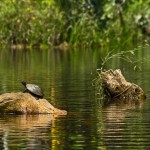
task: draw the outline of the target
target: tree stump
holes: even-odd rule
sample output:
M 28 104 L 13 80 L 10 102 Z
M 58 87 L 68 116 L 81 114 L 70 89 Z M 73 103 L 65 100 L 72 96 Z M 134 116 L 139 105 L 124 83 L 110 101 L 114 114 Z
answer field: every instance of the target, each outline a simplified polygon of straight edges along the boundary
M 101 73 L 100 77 L 101 75 L 102 84 L 104 91 L 104 93 L 107 93 L 107 97 L 108 96 L 112 99 L 122 99 L 128 100 L 126 99 L 135 100 L 140 100 L 145 99 L 145 95 L 143 90 L 137 85 L 133 83 L 131 83 L 127 81 L 126 80 L 119 69 L 115 69 L 117 70 L 110 70 L 102 72 Z

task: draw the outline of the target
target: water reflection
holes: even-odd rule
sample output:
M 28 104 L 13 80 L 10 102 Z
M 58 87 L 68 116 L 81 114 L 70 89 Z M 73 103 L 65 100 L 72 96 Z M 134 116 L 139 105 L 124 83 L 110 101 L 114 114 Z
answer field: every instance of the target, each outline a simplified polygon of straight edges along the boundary
M 103 149 L 121 149 L 119 150 L 126 149 L 150 149 L 150 121 L 149 117 L 150 113 L 149 91 L 149 73 L 150 75 L 149 61 L 137 65 L 141 65 L 142 71 L 137 70 L 133 70 L 134 66 L 124 62 L 124 61 L 117 59 L 118 60 L 113 59 L 104 67 L 109 68 L 121 68 L 122 71 L 127 80 L 137 84 L 143 88 L 147 95 L 147 99 L 141 103 L 134 103 L 133 101 L 119 102 L 112 103 L 106 107 L 102 108 L 95 102 L 96 100 L 94 94 L 94 87 L 91 86 L 91 82 L 95 75 L 95 70 L 102 64 L 100 59 L 102 55 L 99 50 L 70 50 L 65 52 L 56 50 L 33 50 L 19 51 L 0 50 L 0 93 L 22 91 L 22 86 L 19 81 L 25 80 L 39 85 L 44 90 L 45 96 L 55 106 L 61 109 L 64 109 L 68 111 L 68 115 L 65 117 L 57 117 L 49 115 L 45 115 L 23 116 L 25 115 L 15 116 L 0 115 L 0 149 L 32 149 L 73 150 L 79 150 L 84 149 L 88 150 Z M 148 60 L 150 60 L 150 54 L 149 49 L 145 50 L 141 50 L 137 55 L 137 60 L 144 57 Z
M 137 149 L 138 144 L 135 142 L 140 134 L 140 133 L 141 132 L 137 131 L 138 134 L 132 133 L 132 130 L 129 129 L 133 126 L 129 124 L 131 123 L 127 121 L 127 119 L 131 119 L 132 122 L 133 113 L 136 112 L 140 114 L 140 112 L 143 107 L 143 101 L 138 101 L 140 102 L 129 100 L 128 100 L 120 102 L 121 101 L 115 101 L 104 107 L 98 107 L 97 110 L 97 134 L 97 139 L 99 139 L 98 146 L 101 149 Z M 129 136 L 133 137 L 131 136 L 135 137 L 130 139 L 133 140 L 133 144 L 130 144 Z M 135 120 L 139 121 L 139 120 L 135 115 Z
M 2 141 L 1 146 L 0 144 L 0 149 L 8 149 L 15 148 L 16 146 L 21 149 L 21 148 L 26 147 L 28 148 L 26 149 L 36 149 L 49 148 L 53 145 L 54 141 L 49 139 L 49 134 L 51 133 L 54 137 L 57 131 L 55 131 L 55 120 L 57 116 L 52 115 L 48 114 L 50 115 L 1 115 L 0 118 L 0 134 Z M 21 143 L 17 145 L 17 144 L 18 143 Z

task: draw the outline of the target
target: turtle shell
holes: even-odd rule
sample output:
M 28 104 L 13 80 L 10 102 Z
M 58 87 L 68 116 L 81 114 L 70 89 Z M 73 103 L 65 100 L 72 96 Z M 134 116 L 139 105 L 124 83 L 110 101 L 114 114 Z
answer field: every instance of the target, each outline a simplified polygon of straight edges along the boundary
M 26 84 L 26 87 L 28 91 L 37 96 L 42 97 L 43 97 L 43 92 L 39 86 L 34 84 Z

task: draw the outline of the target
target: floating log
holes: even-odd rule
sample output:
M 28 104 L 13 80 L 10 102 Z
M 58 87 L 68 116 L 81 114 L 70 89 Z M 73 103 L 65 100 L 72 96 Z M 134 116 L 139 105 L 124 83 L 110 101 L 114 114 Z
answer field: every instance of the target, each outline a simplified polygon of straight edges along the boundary
M 28 93 L 17 92 L 19 93 L 7 93 L 0 95 L 0 113 L 4 113 L 23 114 L 51 114 L 62 115 L 66 115 L 67 113 L 67 111 L 58 109 L 56 108 L 52 105 L 45 99 L 38 99 L 38 100 L 30 94 Z
M 143 90 L 137 85 L 133 83 L 128 82 L 122 74 L 120 69 L 115 69 L 117 70 L 110 70 L 102 72 L 100 74 L 102 85 L 105 93 L 107 93 L 107 97 L 108 96 L 112 99 L 119 99 L 124 100 L 122 99 L 128 100 L 126 99 L 135 100 L 140 100 L 145 99 L 145 95 Z

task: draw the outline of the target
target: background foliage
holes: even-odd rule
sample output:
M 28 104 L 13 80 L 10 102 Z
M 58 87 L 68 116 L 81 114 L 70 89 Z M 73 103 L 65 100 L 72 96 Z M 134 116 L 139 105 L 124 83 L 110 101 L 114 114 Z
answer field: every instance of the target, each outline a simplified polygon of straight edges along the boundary
M 119 44 L 119 46 L 128 44 L 134 42 L 140 41 L 144 38 L 147 38 L 150 34 L 149 23 L 150 25 L 150 9 L 149 11 L 150 4 L 150 0 L 130 0 L 126 1 L 122 0 L 93 0 L 89 1 L 83 0 L 79 1 L 73 0 L 31 0 L 2 0 L 0 3 L 0 40 L 1 44 L 17 44 L 38 45 L 42 44 L 51 45 L 59 45 L 65 42 L 71 45 L 76 46 L 91 46 L 95 45 L 102 46 L 109 46 L 114 47 Z M 149 35 L 143 38 L 143 36 L 147 35 Z

